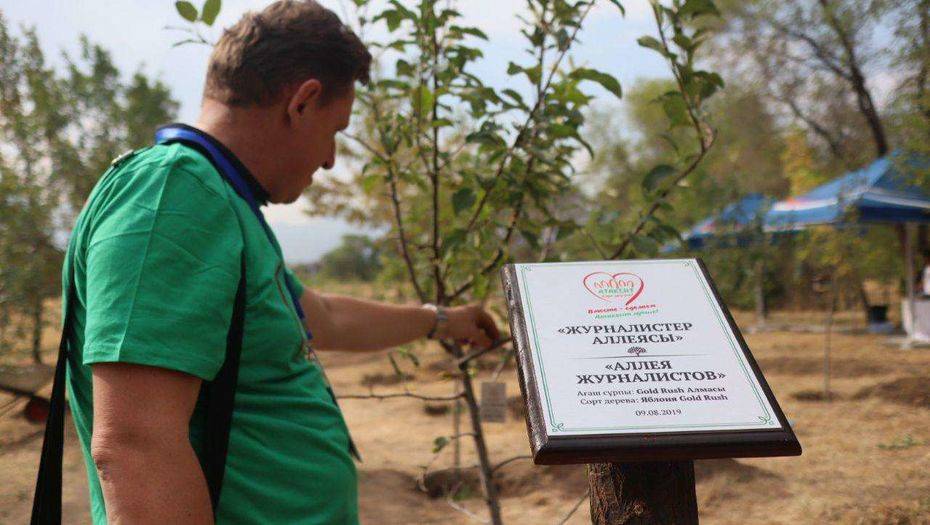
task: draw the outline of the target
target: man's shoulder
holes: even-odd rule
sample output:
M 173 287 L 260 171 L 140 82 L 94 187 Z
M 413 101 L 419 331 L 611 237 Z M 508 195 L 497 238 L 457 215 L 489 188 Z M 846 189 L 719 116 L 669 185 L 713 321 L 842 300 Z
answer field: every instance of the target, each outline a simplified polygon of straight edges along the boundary
M 228 200 L 228 193 L 225 187 L 225 183 L 215 168 L 202 154 L 190 147 L 179 143 L 172 144 L 160 144 L 137 150 L 124 160 L 118 160 L 113 173 L 115 179 L 120 179 L 123 184 L 135 182 L 140 185 L 149 184 L 166 184 L 170 178 L 172 184 L 194 184 L 224 200 Z
M 239 230 L 229 191 L 225 182 L 209 161 L 195 150 L 180 144 L 154 145 L 138 150 L 118 160 L 96 187 L 86 204 L 76 227 L 76 232 L 87 232 L 94 238 L 110 237 L 128 229 L 155 228 L 156 223 L 183 226 L 182 232 L 195 224 L 208 228 L 216 234 L 228 231 L 230 235 L 237 235 Z

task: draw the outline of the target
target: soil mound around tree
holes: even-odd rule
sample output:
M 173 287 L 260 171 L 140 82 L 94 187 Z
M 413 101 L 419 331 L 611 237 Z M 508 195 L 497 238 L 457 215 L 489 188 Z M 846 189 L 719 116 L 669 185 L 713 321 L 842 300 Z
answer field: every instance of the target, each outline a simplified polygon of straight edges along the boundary
M 449 468 L 427 472 L 420 483 L 415 482 L 414 486 L 421 491 L 425 491 L 428 497 L 435 499 L 451 494 L 457 495 L 457 497 L 467 497 L 471 495 L 480 495 L 482 491 L 478 470 L 474 468 L 466 469 L 455 469 Z
M 534 465 L 531 459 L 518 459 L 501 467 L 494 473 L 494 483 L 499 495 L 503 498 L 518 498 L 536 493 L 557 492 L 559 496 L 575 497 L 581 495 L 587 488 L 587 477 L 584 465 Z M 466 499 L 472 497 L 480 497 L 483 491 L 477 467 L 456 471 L 452 469 L 445 469 L 428 472 L 422 481 L 422 488 L 430 498 L 444 497 L 449 494 L 454 494 L 457 499 Z
M 424 413 L 430 416 L 441 416 L 450 413 L 451 409 L 451 405 L 444 403 L 423 403 L 423 409 Z
M 873 397 L 900 404 L 917 407 L 930 409 L 930 377 L 911 376 L 900 378 L 861 389 L 852 397 L 858 400 Z
M 790 395 L 792 399 L 805 402 L 814 402 L 835 401 L 842 400 L 844 396 L 832 391 L 828 397 L 823 390 L 814 390 L 810 389 L 808 390 L 802 390 L 794 392 Z
M 586 469 L 584 465 L 534 465 L 531 459 L 521 459 L 508 464 L 498 469 L 495 475 L 496 485 L 502 497 L 520 497 L 536 493 L 551 491 L 559 492 L 570 498 L 577 497 L 584 493 L 588 485 Z
M 363 375 L 360 382 L 364 386 L 394 385 L 414 380 L 416 376 L 410 374 L 383 373 L 380 372 L 376 373 Z

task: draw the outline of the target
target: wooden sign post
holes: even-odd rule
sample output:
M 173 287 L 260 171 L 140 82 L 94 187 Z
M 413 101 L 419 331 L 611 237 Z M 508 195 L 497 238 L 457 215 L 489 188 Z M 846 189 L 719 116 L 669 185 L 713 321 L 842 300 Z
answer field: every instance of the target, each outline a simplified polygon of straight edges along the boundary
M 594 523 L 697 523 L 693 459 L 794 455 L 802 453 L 799 444 L 702 262 L 697 259 L 671 259 L 506 265 L 502 271 L 526 411 L 531 448 L 536 464 L 588 463 Z

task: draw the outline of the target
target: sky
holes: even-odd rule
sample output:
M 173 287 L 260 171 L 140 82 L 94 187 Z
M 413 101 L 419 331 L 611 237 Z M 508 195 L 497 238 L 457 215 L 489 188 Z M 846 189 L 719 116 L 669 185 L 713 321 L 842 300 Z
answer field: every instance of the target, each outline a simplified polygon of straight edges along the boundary
M 206 45 L 172 46 L 184 36 L 165 27 L 184 24 L 174 8 L 174 0 L 0 0 L 0 10 L 15 29 L 24 26 L 34 27 L 50 63 L 62 67 L 62 52 L 77 56 L 79 35 L 84 34 L 111 52 L 116 65 L 127 76 L 140 69 L 150 76 L 158 78 L 170 87 L 173 97 L 180 102 L 179 121 L 193 123 L 197 117 L 205 70 L 210 50 Z M 625 17 L 608 1 L 602 0 L 591 13 L 580 35 L 581 43 L 574 48 L 572 58 L 576 64 L 598 68 L 615 75 L 626 89 L 638 79 L 668 76 L 665 65 L 655 53 L 639 47 L 635 41 L 641 35 L 655 33 L 648 0 L 625 1 Z M 462 0 L 454 3 L 463 14 L 465 24 L 480 27 L 490 39 L 482 45 L 485 56 L 472 71 L 486 83 L 496 87 L 508 87 L 513 78 L 506 75 L 507 62 L 522 60 L 525 46 L 517 16 L 525 10 L 525 0 Z M 266 208 L 266 217 L 279 238 L 287 262 L 293 264 L 313 261 L 339 244 L 342 234 L 365 232 L 337 218 L 312 218 L 306 215 L 306 201 L 300 200 L 292 205 L 273 205 Z M 246 11 L 260 9 L 270 1 L 225 0 L 218 21 L 205 35 L 212 40 L 219 36 L 222 27 L 232 24 Z M 610 94 L 598 87 L 591 90 L 596 97 L 595 103 L 620 111 L 620 106 Z M 349 0 L 320 0 L 338 14 L 351 13 Z M 337 160 L 334 176 L 345 176 L 347 167 Z M 378 33 L 365 36 L 379 38 Z M 198 7 L 203 1 L 193 0 Z

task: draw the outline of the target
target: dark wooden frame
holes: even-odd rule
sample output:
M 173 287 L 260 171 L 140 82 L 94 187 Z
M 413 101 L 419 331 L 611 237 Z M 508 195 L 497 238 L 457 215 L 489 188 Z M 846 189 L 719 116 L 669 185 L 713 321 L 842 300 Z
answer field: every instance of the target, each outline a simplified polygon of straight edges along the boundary
M 526 406 L 526 420 L 534 462 L 538 464 L 566 464 L 665 461 L 742 457 L 788 456 L 801 455 L 801 446 L 784 415 L 701 258 L 693 258 L 709 284 L 713 294 L 773 411 L 782 428 L 767 430 L 725 430 L 624 434 L 603 434 L 576 436 L 550 436 L 545 425 L 536 380 L 515 266 L 507 263 L 500 271 L 509 313 L 511 332 L 517 356 L 520 385 Z

